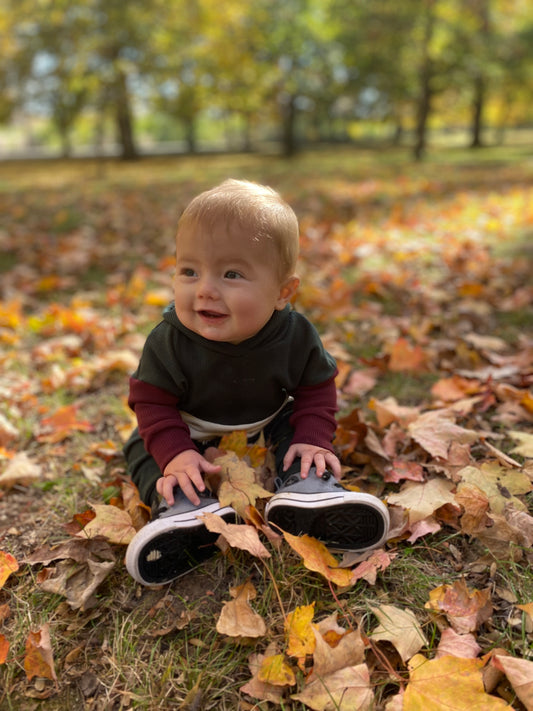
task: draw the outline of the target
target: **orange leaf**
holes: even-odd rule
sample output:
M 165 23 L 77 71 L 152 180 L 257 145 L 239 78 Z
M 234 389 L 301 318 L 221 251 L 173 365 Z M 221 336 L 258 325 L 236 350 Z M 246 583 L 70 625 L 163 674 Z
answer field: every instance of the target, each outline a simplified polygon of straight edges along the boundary
M 30 633 L 27 639 L 25 652 L 24 667 L 28 680 L 36 676 L 57 681 L 54 665 L 48 624 L 44 624 L 38 631 Z
M 47 418 L 44 418 L 41 422 L 42 431 L 37 437 L 38 441 L 43 442 L 56 443 L 62 441 L 71 435 L 73 431 L 82 431 L 87 432 L 93 430 L 93 426 L 87 421 L 79 421 L 76 419 L 77 413 L 77 406 L 74 404 L 58 408 L 54 414 Z
M 10 645 L 8 640 L 3 636 L 5 635 L 0 634 L 0 664 L 5 664 L 9 650 Z
M 2 588 L 4 584 L 12 573 L 17 571 L 19 568 L 18 562 L 11 554 L 0 551 L 0 588 Z
M 419 372 L 427 367 L 427 356 L 419 345 L 412 346 L 405 338 L 399 338 L 393 345 L 389 365 L 389 370 L 393 372 Z

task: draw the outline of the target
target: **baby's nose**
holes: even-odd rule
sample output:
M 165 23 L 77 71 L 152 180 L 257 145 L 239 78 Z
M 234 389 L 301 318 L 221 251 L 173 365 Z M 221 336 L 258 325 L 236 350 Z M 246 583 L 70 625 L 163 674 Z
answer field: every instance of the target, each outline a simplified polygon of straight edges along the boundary
M 198 284 L 197 295 L 202 298 L 217 298 L 219 294 L 215 279 L 209 276 L 204 276 L 199 280 Z

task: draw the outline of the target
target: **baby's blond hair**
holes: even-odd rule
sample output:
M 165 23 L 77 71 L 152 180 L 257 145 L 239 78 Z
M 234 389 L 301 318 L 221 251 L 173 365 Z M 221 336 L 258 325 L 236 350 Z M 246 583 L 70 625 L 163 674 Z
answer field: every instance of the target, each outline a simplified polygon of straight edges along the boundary
M 221 220 L 229 225 L 236 223 L 241 229 L 249 231 L 251 239 L 256 242 L 270 239 L 278 257 L 278 274 L 281 282 L 292 275 L 296 267 L 299 245 L 299 231 L 297 218 L 293 210 L 276 191 L 269 187 L 248 181 L 229 179 L 219 185 L 196 196 L 185 209 L 178 223 L 177 240 L 181 229 L 187 226 L 198 225 L 207 230 L 213 229 Z

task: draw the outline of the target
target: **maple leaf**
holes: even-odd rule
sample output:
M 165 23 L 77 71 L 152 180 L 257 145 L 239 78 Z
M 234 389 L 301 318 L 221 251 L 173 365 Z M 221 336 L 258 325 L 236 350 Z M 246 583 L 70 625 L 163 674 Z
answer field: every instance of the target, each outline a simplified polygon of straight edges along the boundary
M 327 676 L 314 680 L 307 684 L 303 691 L 297 694 L 291 695 L 291 699 L 299 701 L 315 711 L 359 711 L 369 711 L 374 708 L 374 695 L 371 688 L 369 670 L 365 663 L 360 665 L 346 667 Z
M 455 499 L 451 492 L 454 487 L 453 483 L 438 477 L 435 477 L 424 483 L 413 482 L 409 481 L 402 485 L 400 492 L 387 496 L 387 503 L 401 506 L 408 511 L 409 523 L 412 524 L 422 520 L 430 516 L 439 508 L 448 503 L 454 503 Z
M 273 494 L 266 490 L 256 482 L 256 475 L 254 469 L 238 458 L 234 451 L 215 459 L 214 463 L 223 467 L 220 476 L 222 481 L 217 493 L 221 506 L 232 506 L 244 520 L 246 512 L 246 506 L 255 505 L 257 498 L 269 498 Z
M 424 481 L 425 477 L 423 468 L 420 464 L 416 462 L 394 459 L 391 464 L 385 467 L 385 472 L 384 481 L 388 483 L 397 483 L 403 480 Z
M 11 459 L 0 476 L 0 488 L 5 488 L 10 489 L 16 485 L 27 485 L 40 479 L 42 475 L 42 467 L 36 463 L 24 452 L 20 452 Z
M 389 370 L 393 372 L 420 372 L 427 368 L 428 356 L 419 345 L 411 345 L 408 340 L 404 338 L 399 338 L 392 346 L 389 363 Z
M 258 637 L 263 636 L 266 632 L 266 626 L 262 617 L 253 611 L 249 604 L 249 600 L 255 599 L 257 593 L 255 588 L 249 580 L 243 584 L 237 587 L 230 589 L 230 593 L 235 599 L 224 604 L 217 622 L 216 627 L 217 631 L 222 634 L 233 637 Z
M 381 401 L 373 399 L 369 402 L 369 408 L 375 411 L 378 423 L 382 429 L 394 422 L 398 422 L 402 427 L 406 427 L 420 416 L 420 412 L 419 408 L 402 406 L 398 404 L 397 400 L 393 397 L 389 397 Z
M 345 630 L 333 646 L 328 641 L 328 635 L 323 623 L 312 627 L 315 637 L 315 648 L 313 654 L 313 668 L 308 680 L 311 681 L 316 678 L 323 678 L 343 668 L 356 666 L 364 662 L 365 646 L 360 630 Z
M 510 431 L 508 434 L 511 438 L 520 442 L 520 445 L 512 449 L 510 453 L 518 454 L 526 458 L 533 458 L 533 433 L 528 433 L 516 431 Z
M 495 654 L 491 660 L 495 667 L 504 672 L 506 676 L 520 700 L 528 710 L 533 709 L 533 662 L 525 659 L 520 659 L 510 656 Z
M 260 441 L 252 444 L 248 444 L 246 432 L 237 430 L 228 435 L 224 435 L 221 439 L 218 448 L 225 451 L 233 451 L 239 459 L 247 459 L 252 468 L 256 469 L 261 466 L 264 462 L 267 451 L 267 449 Z
M 10 646 L 9 642 L 4 635 L 0 633 L 0 665 L 6 662 Z
M 260 700 L 269 701 L 279 705 L 282 699 L 284 691 L 282 687 L 263 681 L 259 679 L 263 662 L 270 657 L 276 656 L 278 652 L 275 643 L 271 643 L 265 651 L 265 654 L 252 654 L 249 659 L 249 666 L 252 677 L 246 684 L 241 687 L 240 691 Z
M 532 490 L 533 485 L 526 473 L 512 468 L 505 468 L 497 464 L 484 462 L 480 467 L 470 466 L 461 469 L 457 474 L 458 479 L 483 491 L 487 497 L 492 511 L 498 514 L 502 513 L 507 503 L 513 502 L 514 506 L 519 510 L 525 510 L 525 504 L 514 495 L 526 494 Z
M 24 670 L 29 681 L 35 676 L 52 680 L 57 681 L 57 677 L 55 671 L 48 624 L 44 624 L 35 632 L 31 631 L 28 636 L 26 642 L 24 665 Z
M 31 565 L 38 563 L 48 564 L 53 561 L 60 560 L 55 568 L 45 568 L 37 575 L 37 582 L 42 589 L 64 596 L 72 609 L 86 610 L 98 603 L 93 595 L 115 565 L 115 558 L 109 544 L 101 539 L 80 539 L 76 538 L 52 548 L 45 546 L 39 549 L 28 557 L 25 562 Z M 79 565 L 72 565 L 74 560 Z
M 36 437 L 39 442 L 57 443 L 66 439 L 75 431 L 89 432 L 93 430 L 91 423 L 85 420 L 81 421 L 77 420 L 77 412 L 78 408 L 75 404 L 64 406 L 59 408 L 50 416 L 41 420 L 41 430 Z
M 464 510 L 460 520 L 461 524 L 461 530 L 468 535 L 474 535 L 479 532 L 484 530 L 490 523 L 490 519 L 487 514 L 489 509 L 489 500 L 485 493 L 476 486 L 470 484 L 460 483 L 457 488 L 456 501 Z
M 384 570 L 390 565 L 396 554 L 387 552 L 382 549 L 368 552 L 368 557 L 353 569 L 351 580 L 354 584 L 358 579 L 364 579 L 371 585 L 375 584 L 377 577 L 377 573 Z M 343 558 L 343 564 L 347 566 L 347 557 Z
M 391 642 L 397 650 L 404 662 L 408 661 L 412 657 L 428 642 L 414 614 L 408 610 L 403 610 L 391 605 L 381 605 L 370 608 L 379 621 L 379 625 L 373 630 L 369 636 L 373 641 L 386 640 Z
M 84 528 L 74 535 L 83 538 L 94 538 L 101 535 L 111 543 L 122 545 L 127 545 L 130 543 L 137 531 L 133 525 L 131 517 L 128 512 L 120 509 L 116 506 L 101 504 L 91 504 L 96 515 L 86 524 Z
M 348 586 L 352 584 L 352 570 L 345 568 L 340 568 L 338 562 L 328 550 L 325 545 L 316 539 L 305 534 L 301 536 L 295 536 L 283 531 L 283 536 L 289 544 L 303 559 L 304 566 L 308 569 L 319 573 L 332 582 L 340 587 Z
M 463 634 L 475 631 L 492 616 L 492 609 L 490 589 L 482 591 L 476 589 L 472 591 L 468 589 L 464 579 L 460 579 L 451 585 L 445 584 L 430 591 L 430 600 L 424 605 L 428 609 L 444 613 L 452 628 L 459 634 Z
M 476 431 L 463 428 L 453 422 L 453 414 L 448 410 L 437 410 L 423 413 L 408 425 L 408 431 L 412 438 L 430 454 L 434 457 L 447 458 L 450 446 L 454 442 L 465 444 L 473 443 L 479 439 L 479 435 Z
M 9 577 L 12 573 L 16 572 L 19 568 L 18 562 L 14 556 L 9 553 L 0 550 L 0 589 L 2 588 Z
M 442 631 L 441 636 L 435 657 L 438 658 L 451 655 L 457 657 L 469 658 L 476 659 L 482 650 L 477 643 L 474 635 L 469 633 L 463 634 L 459 634 L 452 628 L 448 628 Z
M 414 711 L 420 709 L 427 711 L 441 711 L 444 707 L 458 711 L 497 711 L 510 708 L 503 699 L 496 698 L 485 693 L 482 676 L 483 660 L 459 658 L 451 656 L 447 656 L 430 661 L 418 653 L 409 661 L 409 682 L 405 690 L 403 701 L 403 711 Z
M 257 530 L 252 526 L 244 524 L 228 524 L 222 517 L 212 513 L 207 512 L 198 517 L 202 520 L 209 531 L 221 534 L 230 546 L 245 550 L 257 557 L 262 558 L 269 558 L 272 556 L 259 539 Z
M 314 615 L 315 602 L 309 605 L 297 607 L 295 611 L 288 614 L 285 623 L 285 633 L 287 641 L 287 655 L 297 658 L 298 664 L 302 670 L 305 668 L 305 662 L 307 655 L 313 654 L 316 645 L 312 622 Z
M 19 432 L 17 428 L 0 412 L 0 446 L 4 447 L 12 441 L 19 437 Z
M 286 660 L 284 654 L 276 654 L 278 655 L 267 656 L 262 660 L 258 674 L 258 679 L 262 682 L 281 687 L 292 686 L 296 683 L 296 678 L 293 670 Z

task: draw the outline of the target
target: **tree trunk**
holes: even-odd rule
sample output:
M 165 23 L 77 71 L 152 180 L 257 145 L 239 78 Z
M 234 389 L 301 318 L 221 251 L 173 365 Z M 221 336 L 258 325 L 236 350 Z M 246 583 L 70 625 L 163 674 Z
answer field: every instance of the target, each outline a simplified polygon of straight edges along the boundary
M 473 148 L 479 148 L 483 146 L 482 137 L 483 119 L 483 113 L 485 94 L 485 81 L 482 75 L 478 74 L 474 80 L 474 94 L 472 108 L 471 140 L 470 147 Z
M 415 161 L 420 161 L 424 155 L 426 147 L 427 125 L 429 116 L 431 111 L 432 89 L 431 85 L 433 72 L 433 68 L 430 53 L 430 43 L 433 35 L 434 23 L 434 17 L 433 10 L 434 0 L 428 0 L 426 15 L 424 19 L 424 34 L 422 50 L 422 60 L 419 73 L 420 81 L 419 97 L 416 114 L 416 121 L 414 155 Z
M 295 96 L 291 94 L 283 96 L 283 101 L 281 109 L 282 117 L 282 152 L 283 156 L 288 158 L 294 156 L 297 150 L 295 131 L 296 123 L 296 115 Z
M 126 76 L 119 70 L 115 87 L 116 124 L 119 142 L 121 146 L 121 158 L 124 160 L 134 160 L 138 158 L 138 155 L 134 140 L 130 97 L 127 87 Z

